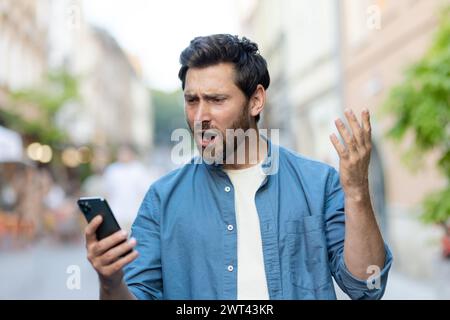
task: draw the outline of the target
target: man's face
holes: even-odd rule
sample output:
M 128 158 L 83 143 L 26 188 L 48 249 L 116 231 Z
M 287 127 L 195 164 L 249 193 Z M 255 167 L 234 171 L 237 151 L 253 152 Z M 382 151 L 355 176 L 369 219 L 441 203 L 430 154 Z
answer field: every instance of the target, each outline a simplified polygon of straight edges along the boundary
M 252 121 L 252 117 L 249 112 L 248 104 L 248 100 L 244 94 L 237 86 L 234 81 L 235 77 L 235 71 L 231 63 L 222 63 L 204 68 L 191 68 L 187 71 L 184 91 L 185 105 L 185 111 L 188 123 L 200 152 L 204 156 L 222 154 L 224 159 L 228 156 L 225 152 L 227 144 L 236 143 L 236 141 L 227 141 L 226 136 L 226 129 L 242 129 L 245 131 L 250 128 Z M 227 150 L 236 150 L 237 145 L 235 144 Z M 218 135 L 212 135 L 209 133 L 217 133 Z M 206 135 L 204 130 L 208 130 Z

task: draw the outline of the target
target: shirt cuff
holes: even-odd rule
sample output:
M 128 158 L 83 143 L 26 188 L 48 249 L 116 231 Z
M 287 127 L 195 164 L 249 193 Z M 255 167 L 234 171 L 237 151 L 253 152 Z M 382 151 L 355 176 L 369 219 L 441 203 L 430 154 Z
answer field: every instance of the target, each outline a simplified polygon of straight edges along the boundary
M 139 300 L 149 300 L 149 298 L 143 291 L 138 288 L 134 286 L 128 286 L 128 288 L 133 295 Z
M 373 298 L 380 298 L 384 293 L 387 281 L 388 273 L 390 269 L 393 259 L 392 254 L 388 246 L 384 243 L 385 253 L 385 262 L 383 267 L 378 273 L 376 269 L 372 270 L 368 269 L 368 275 L 371 274 L 367 280 L 363 280 L 356 277 L 349 271 L 345 264 L 344 257 L 343 255 L 340 263 L 341 277 L 342 281 L 349 292 L 348 293 L 351 298 L 360 298 L 367 294 L 368 297 L 373 296 Z

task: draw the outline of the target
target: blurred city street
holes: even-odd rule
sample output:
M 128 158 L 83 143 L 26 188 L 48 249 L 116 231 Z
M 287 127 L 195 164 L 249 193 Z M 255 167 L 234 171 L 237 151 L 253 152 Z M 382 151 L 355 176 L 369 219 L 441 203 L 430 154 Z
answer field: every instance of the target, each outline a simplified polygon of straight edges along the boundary
M 357 116 L 370 114 L 369 146 L 364 179 L 358 180 L 371 204 L 383 238 L 395 256 L 384 299 L 450 299 L 450 61 L 450 0 L 235 0 L 157 1 L 135 0 L 0 0 L 0 299 L 99 299 L 97 275 L 86 258 L 83 231 L 86 222 L 76 203 L 80 197 L 101 197 L 107 200 L 120 226 L 129 231 L 150 186 L 158 179 L 190 159 L 191 153 L 178 152 L 175 133 L 181 129 L 187 132 L 188 151 L 198 152 L 189 130 L 189 102 L 179 79 L 180 53 L 194 37 L 222 33 L 241 36 L 240 46 L 249 46 L 253 55 L 264 57 L 271 78 L 254 128 L 279 131 L 279 144 L 310 159 L 341 169 L 339 156 L 330 140 L 330 134 L 336 133 L 335 119 L 344 118 L 344 109 L 351 108 Z M 204 123 L 221 122 L 214 116 L 230 110 L 223 107 L 220 112 L 203 112 Z M 186 199 L 196 198 L 195 187 L 182 193 Z M 222 106 L 227 97 L 208 106 Z M 338 299 L 349 299 L 338 288 Z
M 97 275 L 89 263 L 86 257 L 86 250 L 81 241 L 68 245 L 62 245 L 47 239 L 30 245 L 26 248 L 19 251 L 2 252 L 0 256 L 0 299 L 98 299 L 98 284 Z M 67 282 L 72 272 L 68 273 L 69 266 L 75 266 L 79 267 L 80 275 L 80 284 L 79 288 L 68 288 Z

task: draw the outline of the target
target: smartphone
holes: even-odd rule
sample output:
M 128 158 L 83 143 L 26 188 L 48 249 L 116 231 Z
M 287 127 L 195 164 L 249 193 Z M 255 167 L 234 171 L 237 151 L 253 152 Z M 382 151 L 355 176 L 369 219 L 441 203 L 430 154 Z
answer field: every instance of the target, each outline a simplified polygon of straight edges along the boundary
M 100 240 L 107 237 L 121 229 L 110 207 L 105 199 L 100 197 L 81 197 L 77 202 L 78 205 L 81 211 L 84 215 L 88 223 L 96 216 L 100 214 L 103 218 L 103 220 L 96 232 L 97 240 Z

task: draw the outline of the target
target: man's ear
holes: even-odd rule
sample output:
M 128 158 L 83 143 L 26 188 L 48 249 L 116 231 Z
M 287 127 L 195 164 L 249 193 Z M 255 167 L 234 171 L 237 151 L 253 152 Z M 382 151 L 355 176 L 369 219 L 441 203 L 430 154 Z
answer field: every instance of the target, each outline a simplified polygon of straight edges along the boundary
M 260 84 L 258 84 L 256 89 L 255 91 L 250 99 L 250 115 L 254 117 L 255 117 L 263 111 L 265 104 L 266 97 L 266 93 L 264 87 Z

